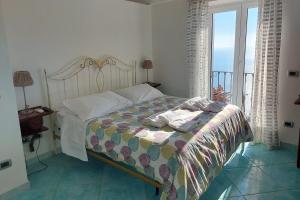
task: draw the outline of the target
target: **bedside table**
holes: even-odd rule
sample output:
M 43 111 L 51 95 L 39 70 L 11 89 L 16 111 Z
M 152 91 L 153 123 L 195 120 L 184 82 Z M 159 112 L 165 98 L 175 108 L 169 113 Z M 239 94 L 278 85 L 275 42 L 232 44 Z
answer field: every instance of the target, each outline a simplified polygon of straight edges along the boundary
M 147 84 L 151 86 L 152 87 L 156 88 L 162 85 L 160 84 L 162 83 L 149 82 L 145 82 L 145 84 Z
M 20 125 L 21 133 L 23 141 L 27 141 L 25 140 L 29 137 L 31 137 L 30 142 L 30 151 L 34 151 L 33 144 L 34 140 L 40 137 L 40 133 L 41 133 L 48 130 L 48 127 L 43 126 L 43 117 L 51 115 L 54 112 L 50 109 L 45 107 L 39 106 L 38 107 L 34 107 L 29 109 L 31 111 L 27 113 L 22 110 L 18 111 Z M 35 110 L 39 110 L 41 112 L 39 112 Z

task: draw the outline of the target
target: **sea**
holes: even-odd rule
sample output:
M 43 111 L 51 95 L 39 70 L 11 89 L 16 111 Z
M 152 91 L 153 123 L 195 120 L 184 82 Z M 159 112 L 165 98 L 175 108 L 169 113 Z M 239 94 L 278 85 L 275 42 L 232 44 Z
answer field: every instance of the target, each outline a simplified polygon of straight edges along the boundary
M 216 88 L 219 86 L 223 87 L 224 91 L 232 95 L 233 85 L 234 58 L 234 53 L 232 48 L 224 48 L 220 49 L 214 49 L 214 55 L 212 59 L 212 88 Z M 244 102 L 245 106 L 245 111 L 250 113 L 252 95 L 252 91 L 254 74 L 254 57 L 246 56 L 245 62 L 244 75 L 243 92 L 245 98 Z

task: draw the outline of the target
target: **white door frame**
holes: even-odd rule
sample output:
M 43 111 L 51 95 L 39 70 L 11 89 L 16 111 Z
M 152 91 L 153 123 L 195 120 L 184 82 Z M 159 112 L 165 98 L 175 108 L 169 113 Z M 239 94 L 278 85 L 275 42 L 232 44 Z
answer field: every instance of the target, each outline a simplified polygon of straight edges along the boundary
M 246 50 L 247 21 L 248 13 L 248 8 L 259 7 L 259 0 L 253 0 L 244 2 L 238 1 L 233 3 L 219 4 L 214 5 L 209 7 L 209 39 L 210 43 L 209 48 L 209 64 L 211 72 L 212 70 L 212 62 L 213 58 L 212 53 L 214 40 L 213 33 L 213 14 L 222 12 L 231 11 L 236 11 L 236 23 L 235 38 L 234 61 L 233 72 L 232 103 L 242 107 L 243 101 L 242 102 L 243 97 L 244 77 L 245 54 Z
M 239 62 L 238 63 L 238 75 L 237 73 L 238 79 L 236 84 L 237 86 L 237 91 L 241 91 L 237 93 L 237 105 L 240 106 L 244 106 L 243 103 L 243 98 L 245 98 L 243 93 L 244 89 L 244 80 L 245 60 L 246 49 L 247 29 L 248 9 L 258 7 L 258 1 L 253 1 L 249 2 L 249 1 L 241 4 L 241 13 L 242 13 L 241 17 L 240 42 L 240 51 L 238 57 Z M 241 83 L 242 84 L 237 84 L 237 83 Z

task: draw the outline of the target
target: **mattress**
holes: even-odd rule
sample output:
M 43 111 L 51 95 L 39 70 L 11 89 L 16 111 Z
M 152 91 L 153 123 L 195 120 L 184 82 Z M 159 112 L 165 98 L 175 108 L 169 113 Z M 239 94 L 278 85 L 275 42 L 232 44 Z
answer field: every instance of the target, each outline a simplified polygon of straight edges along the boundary
M 114 160 L 126 163 L 145 175 L 163 184 L 163 188 L 161 199 L 198 199 L 206 190 L 212 181 L 219 173 L 226 162 L 237 148 L 240 143 L 252 140 L 252 134 L 248 124 L 241 110 L 237 107 L 233 105 L 226 106 L 223 111 L 218 113 L 204 112 L 200 116 L 202 123 L 198 126 L 189 132 L 179 132 L 167 126 L 160 129 L 143 125 L 142 120 L 155 113 L 162 112 L 175 107 L 183 103 L 186 99 L 168 96 L 164 96 L 148 102 L 141 103 L 108 115 L 94 119 L 88 122 L 85 127 L 86 137 L 86 147 L 95 152 L 103 153 Z

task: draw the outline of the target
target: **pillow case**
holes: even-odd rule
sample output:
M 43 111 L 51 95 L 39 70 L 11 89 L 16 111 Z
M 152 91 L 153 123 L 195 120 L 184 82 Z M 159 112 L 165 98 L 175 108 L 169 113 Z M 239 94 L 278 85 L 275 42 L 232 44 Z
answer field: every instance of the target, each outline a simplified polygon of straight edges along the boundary
M 130 100 L 135 104 L 141 103 L 143 102 L 152 100 L 156 98 L 164 96 L 165 95 L 158 90 L 152 87 L 147 84 L 139 84 L 141 85 L 137 85 L 123 89 L 122 89 L 115 91 L 118 94 Z
M 82 120 L 85 121 L 93 118 L 102 116 L 130 106 L 133 104 L 131 101 L 113 92 L 109 91 L 101 93 L 80 97 L 63 101 L 63 105 L 73 112 L 76 115 Z

